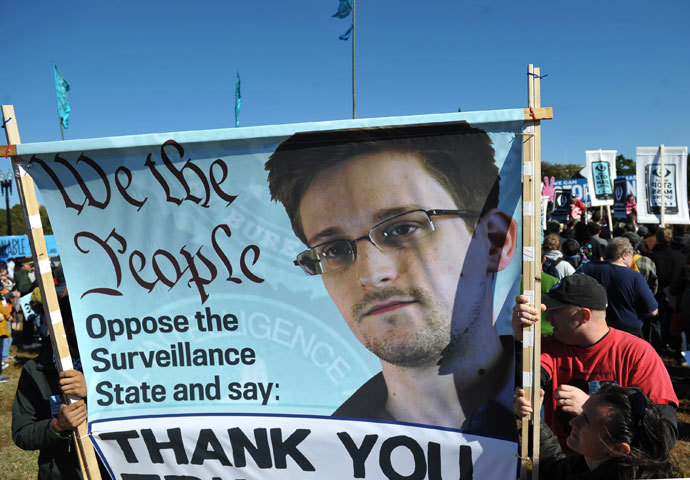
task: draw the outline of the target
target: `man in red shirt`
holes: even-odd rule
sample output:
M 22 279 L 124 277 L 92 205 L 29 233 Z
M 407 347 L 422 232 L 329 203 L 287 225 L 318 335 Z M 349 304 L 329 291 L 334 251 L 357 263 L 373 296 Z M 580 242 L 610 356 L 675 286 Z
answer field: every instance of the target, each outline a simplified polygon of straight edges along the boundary
M 541 348 L 541 385 L 545 392 L 544 411 L 546 422 L 556 435 L 563 448 L 567 448 L 565 442 L 570 432 L 569 420 L 581 413 L 584 402 L 599 389 L 602 383 L 615 383 L 627 388 L 638 388 L 659 407 L 675 439 L 677 435 L 677 422 L 676 411 L 678 400 L 663 362 L 648 342 L 622 331 L 611 328 L 606 324 L 607 295 L 604 289 L 594 278 L 581 274 L 566 277 L 543 296 L 542 311 L 547 310 L 547 320 L 553 324 L 554 330 L 553 335 L 543 338 Z M 522 340 L 522 326 L 534 324 L 540 318 L 535 308 L 527 305 L 527 296 L 517 296 L 512 321 L 516 339 Z M 516 409 L 523 415 L 532 412 L 531 406 L 524 396 L 524 392 L 520 391 Z

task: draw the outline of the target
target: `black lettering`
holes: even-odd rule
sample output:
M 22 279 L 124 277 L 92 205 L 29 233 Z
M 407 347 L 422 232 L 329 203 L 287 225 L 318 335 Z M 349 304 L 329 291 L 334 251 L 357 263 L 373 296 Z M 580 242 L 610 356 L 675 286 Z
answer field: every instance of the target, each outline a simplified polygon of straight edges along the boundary
M 470 446 L 466 445 L 462 445 L 459 449 L 459 454 L 460 480 L 473 480 L 473 472 L 472 451 Z
M 110 369 L 110 362 L 105 358 L 98 355 L 107 355 L 109 351 L 105 348 L 98 348 L 93 350 L 91 354 L 91 358 L 96 362 L 101 362 L 104 366 L 94 366 L 93 370 L 98 373 L 106 371 Z
M 104 337 L 106 333 L 105 326 L 105 320 L 103 316 L 99 314 L 92 314 L 87 317 L 86 322 L 86 326 L 88 335 L 92 338 L 100 338 Z M 100 333 L 97 333 L 92 327 L 92 320 L 94 319 L 98 320 L 100 327 Z
M 101 395 L 107 398 L 105 400 L 99 399 L 97 401 L 98 405 L 103 406 L 107 406 L 111 405 L 113 401 L 113 397 L 110 393 L 106 388 L 112 388 L 112 382 L 104 381 L 97 384 L 96 388 L 96 392 Z
M 248 452 L 258 467 L 263 469 L 272 468 L 272 463 L 271 452 L 268 440 L 267 430 L 264 428 L 258 428 L 254 429 L 255 445 L 251 442 L 240 428 L 235 427 L 228 430 L 229 437 L 232 448 L 234 465 L 239 469 L 247 465 L 245 452 Z
M 426 476 L 426 465 L 424 452 L 420 445 L 412 438 L 404 435 L 400 435 L 386 439 L 381 446 L 379 462 L 382 471 L 387 478 L 391 480 L 423 480 Z M 395 471 L 391 461 L 392 451 L 399 447 L 405 447 L 412 453 L 415 470 L 409 475 L 404 476 Z
M 430 442 L 428 444 L 427 456 L 428 476 L 428 480 L 442 480 L 441 469 L 441 464 L 440 443 Z
M 99 434 L 99 438 L 105 441 L 115 440 L 122 451 L 124 455 L 125 459 L 128 463 L 138 463 L 138 460 L 129 442 L 129 439 L 139 438 L 139 434 L 134 430 L 128 430 L 130 431 L 111 432 Z
M 151 429 L 144 429 L 141 431 L 142 437 L 145 442 L 152 463 L 165 463 L 160 452 L 165 449 L 171 449 L 174 453 L 176 461 L 178 465 L 185 465 L 189 463 L 184 447 L 180 428 L 167 429 L 168 441 L 158 442 L 155 437 Z
M 229 461 L 220 443 L 220 442 L 211 429 L 201 429 L 199 435 L 192 458 L 191 463 L 195 465 L 201 465 L 206 460 L 217 460 L 224 466 L 232 466 Z
M 346 432 L 338 432 L 337 435 L 345 447 L 352 460 L 353 468 L 353 478 L 366 478 L 365 463 L 379 436 L 375 434 L 370 434 L 365 436 L 360 447 L 357 447 L 350 435 Z
M 311 432 L 309 429 L 297 429 L 285 440 L 282 439 L 282 430 L 279 428 L 272 428 L 270 431 L 271 442 L 273 449 L 275 469 L 287 469 L 287 458 L 289 455 L 303 471 L 315 471 L 314 467 L 300 451 L 297 447 Z

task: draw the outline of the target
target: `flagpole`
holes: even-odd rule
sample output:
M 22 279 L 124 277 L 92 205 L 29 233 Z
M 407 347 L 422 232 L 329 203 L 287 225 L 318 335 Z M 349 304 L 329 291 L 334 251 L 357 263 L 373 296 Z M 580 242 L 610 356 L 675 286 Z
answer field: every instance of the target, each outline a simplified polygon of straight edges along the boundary
M 352 97 L 353 119 L 357 118 L 356 117 L 356 100 L 355 77 L 355 40 L 356 30 L 355 26 L 356 0 L 353 0 L 352 15 Z
M 59 115 L 58 117 L 59 124 L 60 128 L 61 138 L 64 142 L 64 132 L 61 119 Z

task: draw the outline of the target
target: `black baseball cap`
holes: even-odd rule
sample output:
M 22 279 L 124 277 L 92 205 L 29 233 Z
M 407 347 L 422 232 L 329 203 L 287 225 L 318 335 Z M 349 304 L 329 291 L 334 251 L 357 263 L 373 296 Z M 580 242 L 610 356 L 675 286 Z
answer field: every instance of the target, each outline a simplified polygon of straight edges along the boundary
M 574 274 L 565 277 L 559 282 L 553 286 L 549 292 L 543 295 L 542 301 L 547 307 L 547 309 L 553 309 L 571 305 L 589 308 L 593 310 L 605 310 L 607 307 L 607 295 L 605 289 L 596 279 L 584 274 Z

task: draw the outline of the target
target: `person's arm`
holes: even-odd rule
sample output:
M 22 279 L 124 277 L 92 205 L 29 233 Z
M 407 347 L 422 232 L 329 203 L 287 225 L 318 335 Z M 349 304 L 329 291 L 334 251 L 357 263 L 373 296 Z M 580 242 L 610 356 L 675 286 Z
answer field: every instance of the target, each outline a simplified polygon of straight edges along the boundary
M 539 476 L 541 480 L 550 479 L 560 479 L 567 478 L 569 474 L 568 466 L 564 460 L 566 456 L 562 451 L 557 438 L 543 420 L 540 423 L 540 444 L 539 467 Z
M 646 281 L 642 275 L 636 272 L 635 285 L 636 291 L 638 292 L 636 304 L 639 313 L 640 313 L 646 317 L 655 317 L 658 313 L 658 303 Z
M 23 369 L 18 385 L 12 409 L 12 437 L 15 444 L 20 448 L 26 450 L 38 450 L 63 441 L 69 440 L 69 436 L 63 436 L 51 429 L 52 419 L 50 415 L 49 407 L 41 404 L 44 400 L 41 392 L 35 381 L 27 371 Z

